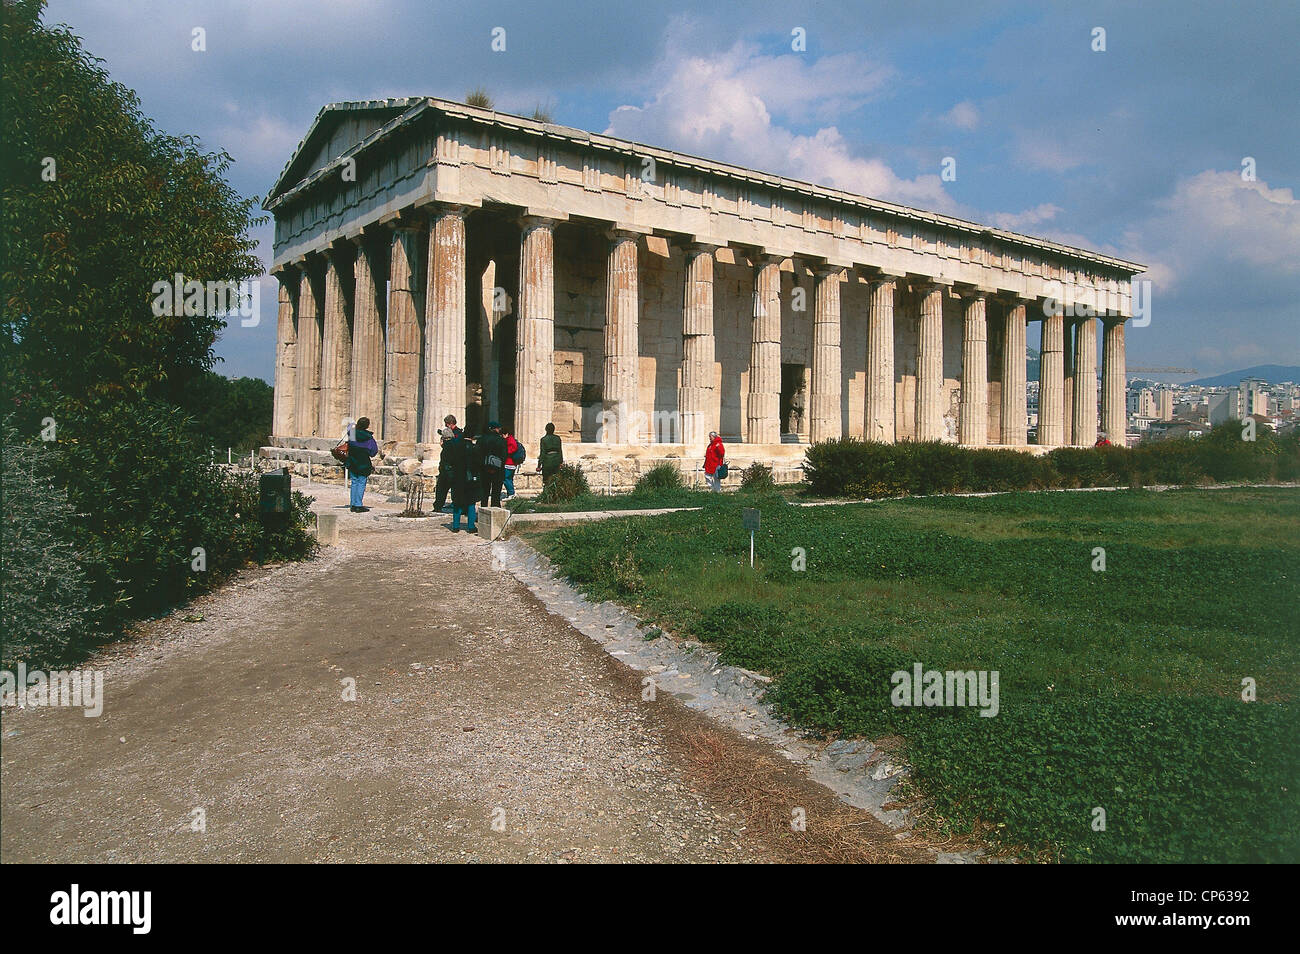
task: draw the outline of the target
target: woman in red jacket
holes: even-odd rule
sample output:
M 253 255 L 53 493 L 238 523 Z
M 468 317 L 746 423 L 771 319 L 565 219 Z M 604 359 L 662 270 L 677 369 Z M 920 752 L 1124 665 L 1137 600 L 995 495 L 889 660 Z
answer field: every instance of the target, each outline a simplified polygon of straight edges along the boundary
M 725 447 L 721 438 L 716 432 L 710 432 L 709 441 L 704 460 L 704 469 L 710 488 L 714 492 L 720 492 L 722 478 L 726 476 Z

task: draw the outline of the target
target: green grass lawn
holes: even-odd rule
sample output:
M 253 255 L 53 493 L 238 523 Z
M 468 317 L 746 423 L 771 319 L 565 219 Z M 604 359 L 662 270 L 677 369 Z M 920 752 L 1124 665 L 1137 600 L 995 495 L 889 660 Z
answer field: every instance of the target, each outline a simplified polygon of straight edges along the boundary
M 1037 857 L 1074 861 L 1300 861 L 1300 738 L 1295 693 L 1300 672 L 1300 492 L 1292 488 L 1028 494 L 795 508 L 778 496 L 764 497 L 757 566 L 751 572 L 739 508 L 755 502 L 740 495 L 706 500 L 702 511 L 614 520 L 539 535 L 537 542 L 586 593 L 630 605 L 643 619 L 714 643 L 727 661 L 776 676 L 769 697 L 792 723 L 826 735 L 900 735 L 935 824 L 956 831 L 976 830 Z M 987 719 L 971 708 L 891 706 L 891 674 L 919 663 L 927 670 L 998 670 L 1000 712 Z M 1258 702 L 1241 701 L 1244 678 L 1256 681 Z M 1105 548 L 1105 572 L 1093 570 L 1096 547 Z M 793 568 L 796 547 L 806 552 L 806 570 Z M 1098 808 L 1105 811 L 1105 830 L 1095 830 Z

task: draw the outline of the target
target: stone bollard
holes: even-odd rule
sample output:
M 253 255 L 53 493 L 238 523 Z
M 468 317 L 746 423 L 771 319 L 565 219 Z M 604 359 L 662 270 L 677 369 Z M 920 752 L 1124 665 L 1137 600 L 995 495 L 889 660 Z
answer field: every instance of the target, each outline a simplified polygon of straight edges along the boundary
M 489 507 L 478 507 L 477 531 L 480 536 L 490 541 L 495 540 L 501 536 L 511 512 L 505 507 Z
M 337 546 L 339 529 L 338 524 L 338 515 L 330 513 L 318 513 L 316 517 L 317 523 L 317 539 L 319 544 L 323 546 Z

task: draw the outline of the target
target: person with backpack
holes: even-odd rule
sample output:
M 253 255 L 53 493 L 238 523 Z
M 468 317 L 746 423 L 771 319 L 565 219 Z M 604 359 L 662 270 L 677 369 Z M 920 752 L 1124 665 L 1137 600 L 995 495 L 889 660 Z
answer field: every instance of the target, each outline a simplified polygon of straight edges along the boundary
M 725 462 L 725 446 L 717 432 L 710 432 L 708 446 L 706 450 L 703 467 L 710 489 L 716 493 L 721 491 L 721 481 L 727 476 L 728 466 Z
M 505 461 L 503 485 L 504 489 L 504 500 L 515 496 L 514 478 L 516 470 L 526 460 L 526 452 L 524 446 L 517 439 L 509 429 L 502 429 L 502 433 L 506 441 L 507 452 Z
M 555 425 L 547 422 L 546 433 L 541 439 L 539 445 L 540 456 L 539 461 L 539 468 L 543 481 L 543 488 L 547 485 L 563 465 L 563 455 L 561 438 L 555 434 Z
M 351 478 L 350 497 L 350 511 L 356 513 L 367 512 L 370 508 L 363 506 L 364 494 L 368 476 L 374 472 L 372 460 L 379 452 L 373 433 L 369 430 L 370 422 L 367 417 L 362 417 L 356 423 L 354 433 L 347 442 L 345 469 Z
M 500 426 L 495 420 L 487 424 L 487 430 L 477 442 L 479 467 L 479 475 L 482 482 L 480 506 L 488 506 L 499 507 L 505 473 L 505 465 L 508 454 L 506 441 L 500 432 Z

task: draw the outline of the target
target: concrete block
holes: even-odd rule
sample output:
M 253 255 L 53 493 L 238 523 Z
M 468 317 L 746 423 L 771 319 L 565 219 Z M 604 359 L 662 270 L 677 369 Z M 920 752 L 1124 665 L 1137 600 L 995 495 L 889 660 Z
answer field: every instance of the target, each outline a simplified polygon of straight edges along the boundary
M 316 517 L 317 523 L 317 540 L 323 546 L 337 546 L 339 529 L 338 524 L 338 515 L 331 513 L 318 513 Z
M 489 507 L 478 507 L 477 531 L 480 536 L 490 541 L 498 539 L 503 532 L 510 513 L 506 507 Z

